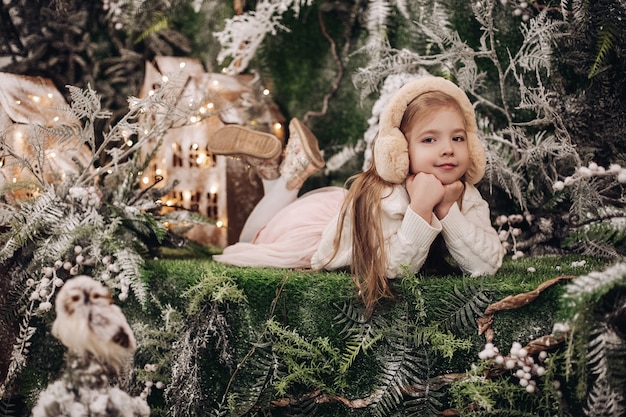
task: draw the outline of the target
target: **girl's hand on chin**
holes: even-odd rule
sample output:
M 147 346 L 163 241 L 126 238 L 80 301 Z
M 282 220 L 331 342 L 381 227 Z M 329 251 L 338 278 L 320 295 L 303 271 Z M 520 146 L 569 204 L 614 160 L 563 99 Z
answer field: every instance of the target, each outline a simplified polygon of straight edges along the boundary
M 440 202 L 435 206 L 434 210 L 436 215 L 438 219 L 444 218 L 448 213 L 450 208 L 454 203 L 460 199 L 463 193 L 465 186 L 463 182 L 459 180 L 454 182 L 443 186 L 444 190 L 444 194 Z
M 406 181 L 406 187 L 410 200 L 410 206 L 413 211 L 429 223 L 431 218 L 434 207 L 440 203 L 445 194 L 445 189 L 441 182 L 433 175 L 424 172 L 420 172 L 414 175 L 409 175 Z

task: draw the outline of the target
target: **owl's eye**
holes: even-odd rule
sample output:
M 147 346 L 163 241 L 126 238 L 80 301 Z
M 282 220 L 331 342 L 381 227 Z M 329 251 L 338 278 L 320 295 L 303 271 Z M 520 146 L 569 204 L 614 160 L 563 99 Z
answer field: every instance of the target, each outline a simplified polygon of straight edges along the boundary
M 80 296 L 78 295 L 72 295 L 71 300 L 74 302 L 78 302 L 80 300 Z
M 101 295 L 98 293 L 94 293 L 92 296 L 93 299 L 97 299 L 101 298 Z

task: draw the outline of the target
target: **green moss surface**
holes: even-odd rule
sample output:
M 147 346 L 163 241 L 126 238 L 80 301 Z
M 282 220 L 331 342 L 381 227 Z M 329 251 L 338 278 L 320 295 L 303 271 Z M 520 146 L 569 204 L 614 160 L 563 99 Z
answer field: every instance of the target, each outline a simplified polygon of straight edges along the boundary
M 245 302 L 219 304 L 220 310 L 228 323 L 232 338 L 229 342 L 234 349 L 231 364 L 226 364 L 220 357 L 220 350 L 210 346 L 203 350 L 201 361 L 203 365 L 202 382 L 205 398 L 215 407 L 230 394 L 235 395 L 238 386 L 254 384 L 253 372 L 246 377 L 244 369 L 253 368 L 253 359 L 261 352 L 271 352 L 271 343 L 281 343 L 277 335 L 268 335 L 267 323 L 270 318 L 314 347 L 319 339 L 324 339 L 340 354 L 346 351 L 349 336 L 341 319 L 347 307 L 359 312 L 360 300 L 348 272 L 319 272 L 266 268 L 245 268 L 222 265 L 208 258 L 202 259 L 164 259 L 147 262 L 145 270 L 146 281 L 161 305 L 167 304 L 184 310 L 190 299 L 180 296 L 209 275 L 232 280 L 245 296 Z M 442 311 L 452 311 L 454 294 L 470 294 L 479 290 L 492 303 L 512 295 L 533 291 L 543 282 L 561 276 L 579 276 L 602 266 L 602 260 L 587 259 L 583 267 L 571 265 L 581 257 L 546 257 L 506 261 L 498 274 L 490 277 L 471 278 L 460 276 L 416 276 L 394 280 L 396 300 L 380 304 L 371 319 L 381 328 L 406 321 L 404 331 L 409 338 L 420 330 L 416 323 L 426 326 L 443 326 Z M 507 353 L 513 341 L 523 345 L 539 337 L 550 334 L 559 309 L 564 283 L 559 283 L 548 288 L 526 306 L 496 313 L 493 320 L 494 344 Z M 320 365 L 318 379 L 328 393 L 350 399 L 366 398 L 378 386 L 380 378 L 380 363 L 394 354 L 395 345 L 378 342 L 377 347 L 357 356 L 343 376 L 345 384 L 337 385 L 337 373 L 331 368 L 339 365 L 327 356 L 328 363 Z M 478 360 L 478 354 L 485 345 L 485 335 L 479 335 L 475 321 L 466 326 L 453 326 L 448 333 L 458 341 L 469 341 L 469 347 L 450 348 L 452 353 L 446 357 L 431 346 L 427 372 L 430 378 L 447 374 L 468 372 Z M 308 381 L 290 384 L 287 394 L 275 394 L 277 398 L 299 398 L 316 390 Z M 344 415 L 350 408 L 333 401 L 322 406 L 325 415 Z M 294 412 L 293 407 L 273 406 L 267 398 L 265 403 L 274 415 L 287 415 Z M 308 359 L 299 357 L 302 366 L 306 367 Z M 422 310 L 426 315 L 421 322 L 418 316 Z M 282 375 L 295 371 L 281 368 Z M 243 363 L 241 372 L 234 372 Z M 230 392 L 224 397 L 227 385 Z M 213 303 L 207 298 L 206 305 Z M 327 365 L 332 369 L 321 369 Z

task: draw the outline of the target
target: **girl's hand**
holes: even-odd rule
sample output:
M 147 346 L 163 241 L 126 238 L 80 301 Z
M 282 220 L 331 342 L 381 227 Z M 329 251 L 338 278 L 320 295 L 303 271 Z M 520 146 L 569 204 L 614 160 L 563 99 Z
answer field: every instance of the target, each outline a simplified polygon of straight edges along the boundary
M 412 210 L 423 218 L 426 222 L 430 223 L 434 209 L 442 200 L 445 194 L 445 190 L 443 185 L 434 175 L 423 172 L 421 172 L 414 175 L 410 175 L 406 181 L 406 187 L 410 200 L 410 206 Z
M 434 208 L 434 212 L 436 217 L 440 220 L 447 216 L 450 208 L 454 203 L 460 199 L 464 191 L 465 186 L 463 182 L 458 180 L 450 184 L 443 186 L 444 190 L 443 196 L 441 200 Z

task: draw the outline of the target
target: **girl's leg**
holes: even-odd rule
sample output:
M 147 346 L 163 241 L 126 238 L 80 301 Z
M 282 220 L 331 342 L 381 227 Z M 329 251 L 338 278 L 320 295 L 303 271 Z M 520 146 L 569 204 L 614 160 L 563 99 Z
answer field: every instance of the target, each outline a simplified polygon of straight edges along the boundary
M 298 193 L 304 181 L 311 175 L 323 168 L 324 160 L 318 146 L 317 139 L 311 131 L 301 122 L 297 119 L 291 119 L 289 127 L 290 133 L 283 160 L 279 164 L 282 144 L 279 139 L 272 135 L 255 131 L 237 125 L 228 125 L 218 130 L 208 141 L 208 147 L 216 154 L 244 157 L 261 177 L 264 189 L 264 196 L 250 214 L 240 234 L 240 242 L 251 242 L 259 231 L 269 222 L 276 213 L 297 199 Z
M 280 176 L 275 180 L 263 180 L 265 194 L 250 214 L 242 230 L 239 240 L 243 242 L 251 242 L 259 231 L 282 209 L 297 199 L 298 193 L 304 182 L 308 177 L 321 169 L 324 165 L 324 160 L 318 146 L 317 139 L 314 135 L 302 122 L 295 118 L 290 121 L 290 136 L 286 146 L 284 158 L 280 165 Z
M 271 220 L 276 213 L 297 199 L 298 195 L 299 189 L 288 189 L 286 185 L 288 180 L 282 176 L 275 180 L 262 180 L 264 186 L 265 194 L 250 214 L 243 227 L 240 236 L 239 241 L 244 242 L 251 242 L 259 231 Z

